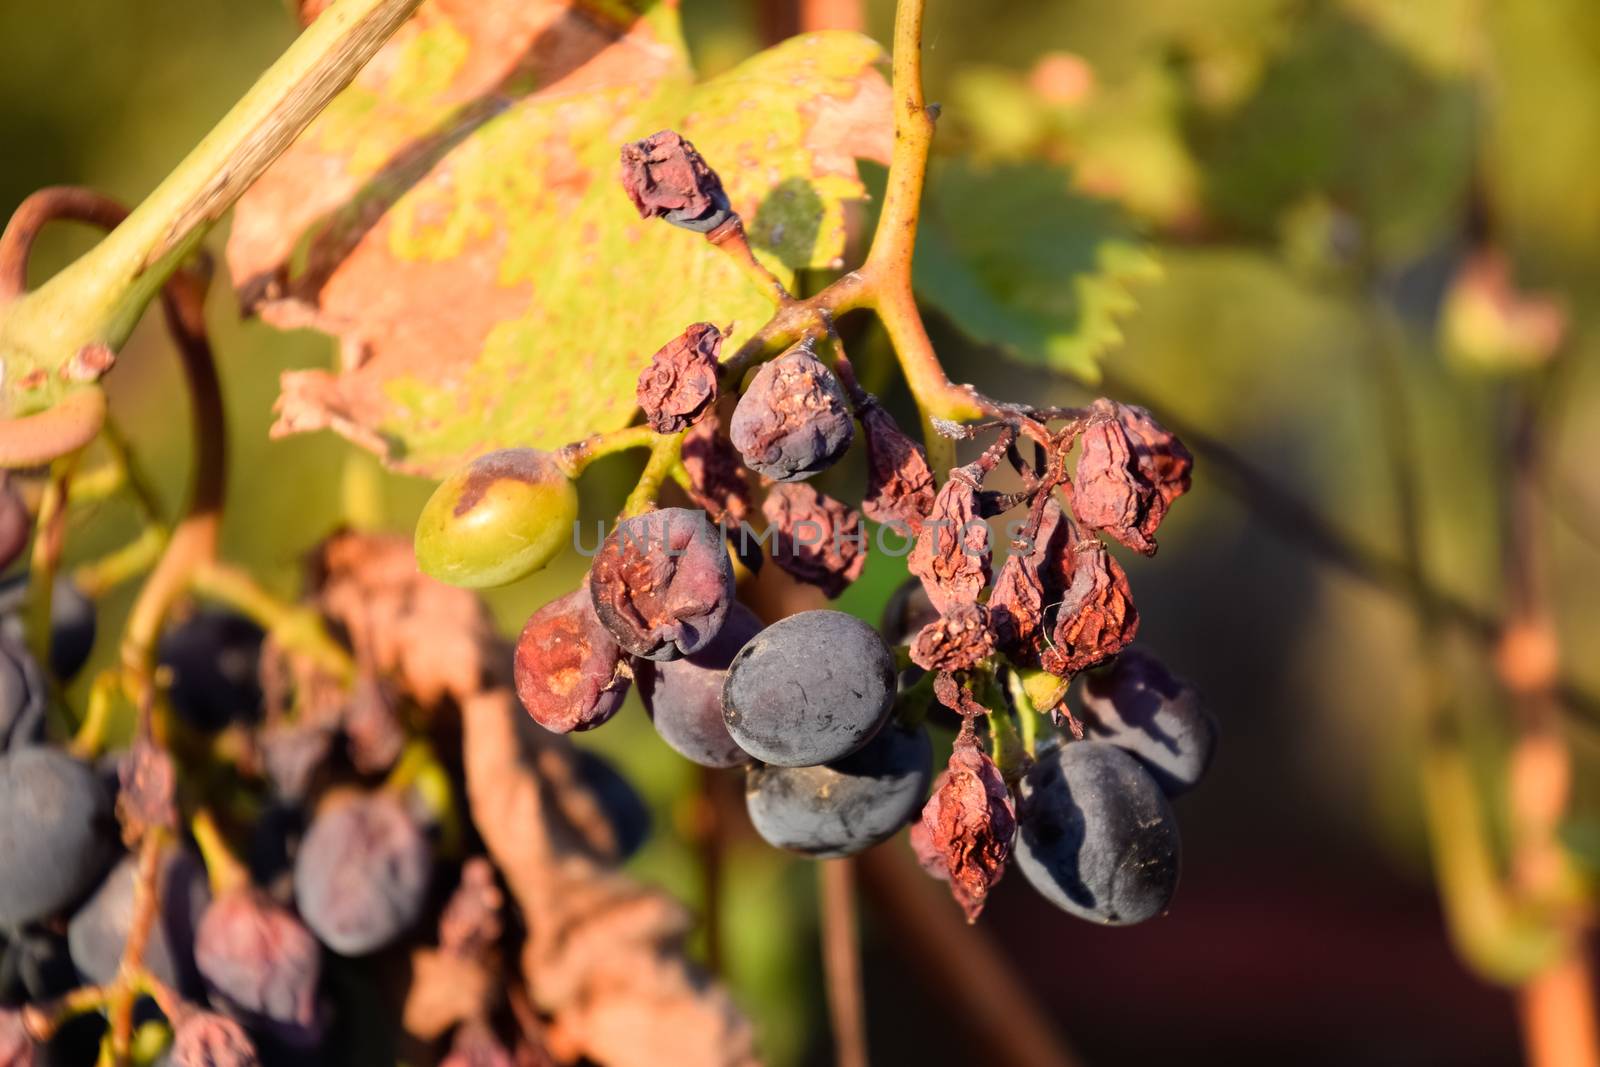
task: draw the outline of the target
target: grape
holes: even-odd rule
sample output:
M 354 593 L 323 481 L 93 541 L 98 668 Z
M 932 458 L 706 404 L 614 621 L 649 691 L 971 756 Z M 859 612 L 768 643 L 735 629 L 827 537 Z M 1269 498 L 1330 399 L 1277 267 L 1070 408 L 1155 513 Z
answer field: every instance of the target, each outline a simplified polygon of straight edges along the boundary
M 44 679 L 32 655 L 21 642 L 9 634 L 0 632 L 0 752 L 37 741 L 41 735 L 45 711 L 46 692 Z
M 0 924 L 12 925 L 44 918 L 67 908 L 91 888 L 111 858 L 114 829 L 110 797 L 93 769 L 58 749 L 30 746 L 0 756 Z
M 592 563 L 590 587 L 595 613 L 623 651 L 635 656 L 664 661 L 692 654 L 709 645 L 723 625 L 734 597 L 733 569 L 723 539 L 701 510 L 681 508 L 664 508 L 622 520 L 607 538 Z
M 50 672 L 61 681 L 69 681 L 89 658 L 96 637 L 97 622 L 94 604 L 69 578 L 58 576 L 53 583 L 51 605 L 51 647 L 49 659 Z M 21 610 L 27 595 L 28 574 L 24 572 L 5 578 L 0 584 L 0 630 L 20 644 L 26 644 Z
M 721 695 L 727 667 L 739 650 L 762 629 L 762 623 L 747 607 L 735 602 L 721 631 L 710 645 L 690 657 L 663 663 L 640 660 L 636 667 L 639 692 L 658 733 L 672 749 L 698 765 L 716 768 L 732 767 L 748 762 L 748 755 L 734 742 L 722 717 Z
M 474 588 L 501 585 L 518 580 L 546 566 L 571 539 L 579 503 L 576 487 L 549 454 L 528 447 L 491 452 L 472 461 L 441 482 L 425 505 L 416 523 L 414 545 L 416 560 L 423 573 L 454 585 Z
M 171 672 L 169 699 L 176 713 L 190 726 L 206 732 L 217 732 L 233 722 L 249 722 L 259 718 L 262 697 L 258 669 L 264 631 L 254 622 L 242 616 L 222 611 L 201 611 L 168 631 L 161 639 L 158 649 L 159 663 Z
M 651 824 L 650 813 L 642 798 L 621 773 L 605 758 L 589 750 L 578 749 L 576 753 L 576 768 L 579 776 L 592 792 L 611 828 L 616 847 L 616 858 L 619 862 L 632 856 L 648 838 Z
M 294 877 L 296 903 L 302 918 L 323 943 L 344 956 L 359 956 L 381 949 L 401 936 L 419 917 L 426 899 L 432 866 L 431 847 L 413 818 L 394 795 L 379 793 L 361 796 L 318 812 L 300 846 Z
M 52 631 L 49 661 L 51 672 L 64 683 L 74 677 L 88 659 L 95 641 L 97 622 L 94 604 L 69 578 L 57 578 L 53 587 L 51 605 L 51 627 Z
M 854 438 L 854 424 L 844 391 L 832 374 L 804 345 L 799 345 L 760 368 L 747 386 L 729 423 L 730 438 L 748 468 L 780 482 L 799 481 L 829 467 L 845 453 Z
M 1181 865 L 1181 846 L 1177 824 L 1166 797 L 1142 765 L 1122 749 L 1105 741 L 1070 742 L 1042 756 L 1023 779 L 1014 860 L 1029 882 L 1050 901 L 1070 914 L 1110 925 L 1131 925 L 1158 915 L 1168 907 L 1176 889 Z
M 514 682 L 521 703 L 535 721 L 548 730 L 559 733 L 595 728 L 610 719 L 622 705 L 630 682 L 629 667 L 613 637 L 596 616 L 589 590 L 580 588 L 539 608 L 528 620 L 519 637 L 514 655 Z
M 1204 775 L 1214 753 L 1218 737 L 1218 726 L 1192 685 L 1170 674 L 1158 660 L 1136 647 L 1124 651 L 1109 668 L 1089 674 L 1083 692 L 1084 726 L 1089 737 L 1110 741 L 1140 759 L 1168 796 L 1176 796 L 1194 787 Z
M 175 1021 L 173 1043 L 169 1054 L 171 1067 L 258 1067 L 260 1061 L 252 1042 L 239 1024 L 221 1015 L 205 1011 L 191 1011 Z
M 757 833 L 770 844 L 821 858 L 841 857 L 860 852 L 891 837 L 919 813 L 931 778 L 932 748 L 927 732 L 919 726 L 911 731 L 893 724 L 886 726 L 861 750 L 831 764 L 807 767 L 752 766 L 746 773 L 746 806 Z
M 742 648 L 728 669 L 722 693 L 723 718 L 734 741 L 749 754 L 766 763 L 790 767 L 817 765 L 840 759 L 864 746 L 888 718 L 897 689 L 893 657 L 875 630 L 857 618 L 832 610 L 813 610 L 793 615 L 766 628 Z
M 321 946 L 297 917 L 251 886 L 226 893 L 212 901 L 199 922 L 195 944 L 196 964 L 213 1003 L 253 1025 L 269 1031 L 286 1042 L 299 1047 L 313 1046 L 320 1036 L 316 999 L 321 967 Z
M 160 854 L 158 880 L 159 907 L 144 953 L 144 965 L 160 980 L 190 996 L 199 992 L 201 985 L 194 961 L 194 932 L 211 899 L 204 863 L 187 849 L 168 845 Z M 68 923 L 68 944 L 74 964 L 87 981 L 104 984 L 115 979 L 133 916 L 138 857 L 129 855 L 118 864 Z

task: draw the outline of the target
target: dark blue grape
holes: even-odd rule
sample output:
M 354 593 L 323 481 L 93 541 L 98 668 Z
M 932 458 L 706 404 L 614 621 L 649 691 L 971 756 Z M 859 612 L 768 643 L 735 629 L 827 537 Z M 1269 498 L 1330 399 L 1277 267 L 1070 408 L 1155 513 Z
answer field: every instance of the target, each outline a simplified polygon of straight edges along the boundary
M 164 633 L 158 646 L 159 662 L 171 672 L 169 699 L 175 712 L 190 726 L 209 733 L 220 730 L 235 722 L 252 722 L 259 718 L 262 698 L 258 670 L 264 631 L 253 621 L 230 612 L 201 611 Z
M 201 984 L 194 960 L 195 930 L 211 898 L 205 867 L 196 854 L 177 846 L 168 846 L 160 856 L 158 880 L 159 906 L 144 953 L 144 965 L 160 980 L 190 996 L 200 993 Z M 72 918 L 68 926 L 68 944 L 74 964 L 87 981 L 104 985 L 115 979 L 133 916 L 138 857 L 130 855 L 117 864 L 91 897 Z
M 883 611 L 879 629 L 890 646 L 907 645 L 919 631 L 939 618 L 940 614 L 933 604 L 921 579 L 913 577 L 902 583 L 891 596 Z
M 13 1005 L 44 1000 L 62 995 L 79 984 L 64 937 L 41 926 L 33 926 L 0 935 L 0 1005 Z
M 94 770 L 60 750 L 29 745 L 0 756 L 0 925 L 13 925 L 45 918 L 69 907 L 93 886 L 113 856 L 115 838 L 111 799 Z
M 1158 660 L 1135 647 L 1124 651 L 1110 667 L 1090 674 L 1085 683 L 1082 700 L 1084 726 L 1089 737 L 1114 743 L 1140 759 L 1169 796 L 1176 796 L 1195 786 L 1205 774 L 1214 753 L 1218 737 L 1218 726 L 1192 685 L 1170 674 Z
M 1131 925 L 1165 912 L 1175 892 L 1181 865 L 1181 846 L 1177 824 L 1165 795 L 1145 768 L 1124 750 L 1107 742 L 1085 741 L 1066 744 L 1043 755 L 1023 779 L 1013 859 L 1029 882 L 1049 901 L 1071 914 L 1108 925 Z
M 747 608 L 735 602 L 724 625 L 711 645 L 694 655 L 670 662 L 637 661 L 635 678 L 642 700 L 659 734 L 674 751 L 697 764 L 718 769 L 748 763 L 749 756 L 733 740 L 723 719 L 721 695 L 727 667 L 742 647 L 763 629 L 761 621 Z
M 815 765 L 841 759 L 865 745 L 877 732 L 891 712 L 897 688 L 893 657 L 875 630 L 857 618 L 831 609 L 798 613 L 768 627 L 745 645 L 729 667 L 722 694 L 723 718 L 733 739 L 749 754 L 766 763 L 791 767 Z
M 616 858 L 619 862 L 632 856 L 648 838 L 651 826 L 650 811 L 634 788 L 609 760 L 592 751 L 576 749 L 576 762 L 578 774 L 594 795 L 611 828 L 616 847 Z
M 345 956 L 366 955 L 395 941 L 419 918 L 426 900 L 432 868 L 431 848 L 421 828 L 397 797 L 382 792 L 351 799 L 318 812 L 302 842 L 296 861 L 294 884 L 296 901 L 301 917 L 324 944 Z
M 95 604 L 68 578 L 56 578 L 53 589 L 51 603 L 51 624 L 52 630 L 49 660 L 52 674 L 63 682 L 74 677 L 88 659 L 95 641 L 97 624 Z
M 808 767 L 751 766 L 746 775 L 746 806 L 755 829 L 769 844 L 820 858 L 840 857 L 860 852 L 891 837 L 918 814 L 926 797 L 932 769 L 932 748 L 927 732 L 920 727 L 910 731 L 892 723 L 881 730 L 863 749 L 832 764 Z
M 32 655 L 21 642 L 8 633 L 0 632 L 0 751 L 35 742 L 41 738 L 46 706 L 46 691 L 44 677 Z

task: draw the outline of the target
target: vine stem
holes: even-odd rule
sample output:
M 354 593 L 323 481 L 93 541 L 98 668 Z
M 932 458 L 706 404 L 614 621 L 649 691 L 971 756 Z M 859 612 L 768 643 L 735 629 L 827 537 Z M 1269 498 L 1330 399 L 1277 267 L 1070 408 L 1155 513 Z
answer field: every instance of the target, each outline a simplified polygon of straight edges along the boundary
M 302 33 L 202 141 L 110 235 L 35 291 L 22 293 L 16 249 L 28 246 L 38 221 L 31 215 L 14 220 L 0 246 L 8 255 L 0 261 L 0 355 L 9 369 L 4 385 L 9 416 L 42 419 L 28 428 L 38 449 L 48 445 L 59 452 L 94 435 L 94 399 L 99 390 L 57 380 L 57 373 L 74 355 L 92 344 L 119 350 L 148 303 L 178 266 L 197 248 L 202 237 L 393 34 L 421 0 L 336 0 Z M 28 441 L 21 427 L 0 425 L 0 462 L 20 466 L 27 457 L 7 446 Z M 38 381 L 41 387 L 23 393 L 21 383 Z M 66 413 L 54 413 L 70 398 L 72 406 Z
M 867 1067 L 869 1060 L 854 883 L 854 864 L 849 858 L 819 860 L 818 865 L 823 961 L 826 977 L 826 990 L 838 1067 Z

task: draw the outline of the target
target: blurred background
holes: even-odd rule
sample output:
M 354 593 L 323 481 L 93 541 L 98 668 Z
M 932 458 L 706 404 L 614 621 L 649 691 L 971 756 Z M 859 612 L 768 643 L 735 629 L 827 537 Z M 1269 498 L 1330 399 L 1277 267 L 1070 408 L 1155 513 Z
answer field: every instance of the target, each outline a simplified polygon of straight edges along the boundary
M 1520 1062 L 1519 998 L 1502 983 L 1517 934 L 1494 907 L 1533 894 L 1563 927 L 1587 922 L 1587 887 L 1600 861 L 1600 623 L 1600 388 L 1589 294 L 1600 270 L 1600 7 L 1591 0 L 1028 0 L 986 5 L 932 0 L 926 26 L 928 97 L 943 104 L 920 284 L 950 314 L 929 317 L 946 368 L 1000 399 L 1074 403 L 1099 392 L 1152 407 L 1198 454 L 1194 488 L 1163 527 L 1161 555 L 1129 566 L 1148 647 L 1203 689 L 1224 727 L 1220 758 L 1205 786 L 1182 800 L 1185 876 L 1171 915 L 1131 930 L 1104 930 L 1064 917 L 1012 876 L 979 923 L 1073 1055 L 1090 1064 L 1139 1064 L 1182 1052 L 1191 1063 L 1490 1064 Z M 295 35 L 295 21 L 277 0 L 0 4 L 0 212 L 43 184 L 82 183 L 137 202 Z M 223 548 L 285 594 L 296 591 L 300 556 L 347 515 L 351 485 L 378 485 L 387 522 L 407 531 L 430 485 L 386 474 L 331 434 L 266 441 L 281 370 L 332 364 L 331 341 L 241 321 L 227 285 L 215 286 L 209 318 L 223 370 L 235 461 Z M 720 917 L 726 973 L 774 1065 L 830 1062 L 811 865 L 774 854 L 736 823 L 728 829 Z M 963 1018 L 969 991 L 925 968 L 885 887 L 868 877 L 863 905 L 868 1007 L 873 1053 L 881 1063 L 997 1062 Z M 694 844 L 702 817 L 693 769 L 658 742 L 636 707 L 581 743 L 606 750 L 653 803 L 656 833 L 632 867 L 697 907 L 705 904 Z M 174 510 L 188 469 L 180 378 L 155 321 L 143 325 L 108 384 L 114 409 Z M 682 0 L 690 46 L 702 74 L 720 72 L 806 21 L 852 21 L 886 42 L 893 6 Z M 1559 635 L 1561 691 L 1508 689 L 1525 657 L 1500 639 L 1511 618 Z M 576 580 L 578 560 L 492 597 L 505 630 Z M 842 605 L 875 620 L 904 563 L 876 556 Z M 852 344 L 867 383 L 908 413 L 883 343 L 863 326 Z M 585 481 L 585 518 L 613 514 L 633 474 L 624 459 Z M 989 298 L 1032 308 L 1040 325 L 1013 318 L 1001 349 L 967 337 Z M 85 558 L 125 541 L 135 517 L 112 504 L 70 549 Z M 1081 351 L 1045 352 L 1061 318 L 1077 321 L 1072 343 L 1105 350 L 1102 385 L 1083 384 Z M 88 234 L 56 226 L 34 259 L 40 278 L 88 245 Z M 1561 867 L 1553 882 L 1522 863 L 1529 841 L 1552 841 Z M 1544 826 L 1518 798 L 1554 788 L 1560 821 Z M 1061 173 L 1079 193 L 1070 200 L 1037 192 Z M 108 603 L 104 633 L 128 607 L 126 594 Z

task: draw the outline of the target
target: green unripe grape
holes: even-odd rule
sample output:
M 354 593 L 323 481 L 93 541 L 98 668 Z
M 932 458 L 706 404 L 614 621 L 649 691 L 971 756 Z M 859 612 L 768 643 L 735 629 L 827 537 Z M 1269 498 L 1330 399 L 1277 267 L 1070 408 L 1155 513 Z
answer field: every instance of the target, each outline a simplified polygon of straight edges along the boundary
M 502 450 L 479 457 L 441 482 L 423 509 L 416 524 L 414 546 L 417 563 L 426 574 L 455 586 L 479 588 L 507 584 L 546 566 L 569 541 L 578 512 L 577 489 L 548 453 L 525 448 Z

